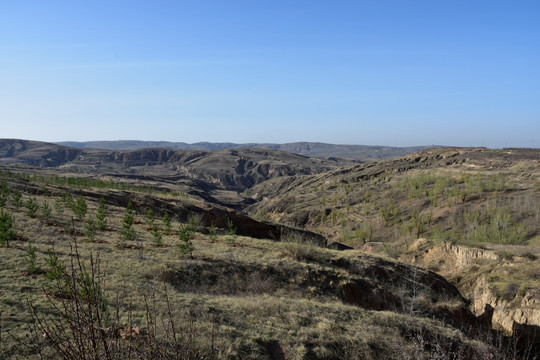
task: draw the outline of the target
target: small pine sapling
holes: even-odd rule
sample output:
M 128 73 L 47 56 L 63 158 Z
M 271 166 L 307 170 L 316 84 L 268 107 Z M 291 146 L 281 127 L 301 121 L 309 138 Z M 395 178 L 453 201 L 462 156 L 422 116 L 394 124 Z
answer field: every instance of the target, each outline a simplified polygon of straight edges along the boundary
M 86 237 L 91 241 L 94 241 L 95 239 L 97 228 L 96 223 L 94 219 L 95 218 L 89 217 L 86 222 L 85 227 L 85 233 Z
M 74 214 L 77 218 L 79 221 L 83 221 L 86 215 L 88 208 L 87 204 L 84 198 L 83 198 L 79 196 L 75 202 L 73 207 L 72 209 Z
M 98 207 L 96 212 L 97 226 L 100 230 L 104 230 L 108 227 L 107 226 L 108 208 L 104 198 L 102 196 L 99 201 Z
M 181 224 L 179 227 L 179 238 L 180 242 L 178 246 L 184 256 L 186 256 L 188 253 L 190 257 L 193 257 L 192 254 L 194 250 L 194 246 L 191 240 L 192 234 L 192 230 L 193 232 L 191 225 L 187 224 Z
M 150 208 L 149 208 L 146 214 L 145 218 L 145 222 L 149 229 L 151 230 L 154 224 L 155 218 L 155 216 L 153 210 Z
M 171 220 L 170 216 L 166 213 L 163 217 L 164 229 L 164 234 L 167 235 L 171 234 L 172 230 L 171 224 Z
M 47 200 L 44 200 L 41 207 L 41 219 L 46 222 L 48 222 L 51 220 L 52 212 L 51 208 Z
M 233 244 L 236 242 L 237 236 L 237 229 L 231 219 L 227 219 L 227 224 L 226 222 L 227 230 L 226 229 L 227 240 L 228 242 Z
M 155 245 L 159 246 L 163 245 L 163 241 L 162 236 L 158 229 L 157 225 L 154 224 L 152 227 L 151 233 L 152 237 L 152 241 Z
M 12 214 L 6 211 L 5 213 L 1 208 L 0 211 L 0 244 L 5 244 L 9 248 L 9 241 L 14 238 L 15 235 L 13 230 L 14 224 L 14 220 Z
M 62 194 L 62 200 L 64 204 L 65 207 L 71 209 L 73 208 L 75 203 L 71 194 L 72 193 L 66 193 Z
M 26 205 L 27 211 L 27 215 L 33 218 L 36 216 L 37 211 L 39 207 L 39 205 L 36 198 L 34 197 L 30 197 L 27 201 Z
M 44 275 L 49 282 L 49 286 L 56 296 L 62 297 L 66 297 L 68 295 L 68 291 L 70 284 L 70 278 L 67 273 L 65 264 L 53 250 L 48 250 L 46 262 L 48 267 Z
M 0 207 L 4 207 L 5 206 L 8 199 L 9 193 L 9 189 L 6 180 L 4 179 L 0 187 Z
M 48 268 L 45 274 L 46 279 L 53 281 L 57 281 L 61 279 L 66 272 L 66 268 L 64 262 L 60 260 L 57 254 L 51 250 L 47 250 L 47 256 L 46 263 L 47 261 Z
M 217 239 L 217 229 L 214 223 L 212 222 L 209 229 L 209 238 L 212 243 L 216 241 Z
M 37 263 L 37 257 L 36 252 L 37 248 L 29 241 L 28 244 L 28 248 L 24 251 L 26 252 L 25 257 L 27 264 L 27 272 L 30 274 L 35 274 L 41 271 Z
M 23 204 L 22 197 L 22 193 L 18 190 L 14 190 L 12 194 L 12 203 L 14 207 L 18 210 Z
M 63 202 L 61 198 L 57 198 L 56 197 L 54 206 L 56 214 L 60 217 L 64 212 L 64 206 Z
M 188 218 L 188 223 L 191 227 L 193 232 L 194 232 L 198 231 L 201 227 L 203 223 L 203 218 L 200 214 L 194 213 L 192 213 Z
M 134 229 L 133 228 L 134 216 L 134 212 L 132 202 L 129 202 L 125 212 L 122 227 L 121 233 L 124 241 L 136 240 L 136 234 Z

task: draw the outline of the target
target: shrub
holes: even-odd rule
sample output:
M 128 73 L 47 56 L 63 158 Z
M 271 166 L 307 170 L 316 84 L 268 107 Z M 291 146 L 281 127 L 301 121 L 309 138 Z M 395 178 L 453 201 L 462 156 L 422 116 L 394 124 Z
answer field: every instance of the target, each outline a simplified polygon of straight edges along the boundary
M 366 204 L 370 203 L 370 202 L 372 195 L 370 191 L 368 189 L 364 194 L 363 198 L 363 202 Z
M 282 242 L 282 251 L 283 255 L 288 256 L 298 261 L 318 261 L 322 258 L 322 254 L 314 243 L 308 239 L 305 239 L 302 235 L 295 233 L 287 234 L 283 237 Z
M 411 218 L 411 221 L 417 238 L 419 238 L 425 234 L 427 228 L 431 223 L 432 218 L 432 214 L 431 213 L 427 214 L 422 214 L 418 211 L 414 211 Z
M 188 222 L 191 227 L 193 231 L 197 231 L 202 227 L 204 222 L 203 220 L 203 216 L 200 214 L 196 213 L 192 213 L 188 218 Z
M 108 360 L 131 359 L 175 359 L 198 360 L 214 358 L 214 339 L 209 339 L 212 351 L 207 353 L 199 348 L 193 340 L 197 335 L 193 328 L 194 320 L 191 321 L 190 332 L 179 329 L 176 324 L 177 319 L 173 317 L 173 308 L 166 289 L 165 294 L 166 309 L 165 314 L 159 314 L 154 302 L 149 302 L 145 296 L 144 302 L 146 310 L 146 326 L 142 328 L 132 323 L 131 312 L 122 311 L 119 298 L 114 307 L 105 295 L 105 275 L 100 272 L 99 259 L 90 254 L 89 267 L 83 263 L 75 239 L 70 255 L 71 263 L 67 271 L 55 255 L 49 255 L 55 269 L 54 278 L 57 287 L 64 296 L 58 297 L 59 291 L 47 292 L 47 298 L 54 312 L 53 316 L 40 315 L 36 306 L 29 304 L 35 327 L 33 342 L 41 349 L 45 341 L 56 355 L 50 358 L 69 360 L 94 360 L 99 359 Z M 40 349 L 38 358 L 46 358 Z M 127 317 L 128 323 L 120 322 Z
M 331 210 L 330 215 L 330 219 L 333 226 L 335 226 L 337 223 L 340 216 L 340 213 L 339 209 L 335 209 L 335 208 Z
M 451 237 L 449 233 L 445 231 L 444 232 L 438 224 L 437 226 L 436 226 L 432 229 L 431 234 L 431 238 L 435 244 L 441 243 L 442 242 L 446 242 L 450 241 Z
M 61 298 L 60 303 L 54 300 L 51 295 L 47 293 L 49 301 L 58 313 L 56 318 L 50 319 L 39 316 L 35 307 L 31 306 L 32 314 L 40 332 L 61 359 L 112 359 L 111 354 L 114 348 L 110 343 L 106 328 L 112 321 L 102 287 L 102 280 L 98 275 L 97 268 L 91 255 L 90 274 L 81 262 L 78 250 L 72 256 L 71 270 L 69 274 L 70 281 L 66 282 L 62 281 L 63 264 L 59 261 L 55 255 L 48 257 L 53 263 L 52 278 L 57 281 L 57 285 L 63 292 L 67 292 L 66 296 Z
M 390 200 L 380 209 L 380 214 L 384 222 L 385 226 L 390 226 L 396 223 L 399 219 L 401 215 L 401 211 L 394 201 Z
M 370 223 L 367 225 L 363 225 L 359 228 L 354 231 L 355 238 L 363 244 L 372 240 L 373 234 L 373 229 Z

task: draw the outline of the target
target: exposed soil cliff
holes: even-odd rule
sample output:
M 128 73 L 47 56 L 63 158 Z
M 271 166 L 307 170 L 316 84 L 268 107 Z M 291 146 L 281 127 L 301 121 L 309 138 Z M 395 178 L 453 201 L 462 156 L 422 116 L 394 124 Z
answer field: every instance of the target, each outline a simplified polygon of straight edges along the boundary
M 403 260 L 410 261 L 436 270 L 443 275 L 454 281 L 465 296 L 471 300 L 471 310 L 477 315 L 482 314 L 488 306 L 493 308 L 492 324 L 511 333 L 519 325 L 526 325 L 534 328 L 540 328 L 540 289 L 539 285 L 540 267 L 534 254 L 527 254 L 527 256 L 515 256 L 507 260 L 508 252 L 500 255 L 493 250 L 480 249 L 446 243 L 437 245 L 404 257 Z M 525 282 L 520 278 L 527 278 L 530 282 Z

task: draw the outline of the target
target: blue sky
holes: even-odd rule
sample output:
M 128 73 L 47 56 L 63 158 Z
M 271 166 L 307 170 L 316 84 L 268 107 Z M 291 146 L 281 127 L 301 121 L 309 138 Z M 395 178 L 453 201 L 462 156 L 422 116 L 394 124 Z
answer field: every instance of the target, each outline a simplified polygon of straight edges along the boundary
M 0 0 L 0 137 L 21 138 L 47 141 L 140 139 L 145 140 L 236 142 L 273 142 L 316 141 L 332 143 L 406 146 L 430 144 L 501 147 L 507 146 L 540 147 L 540 1 L 357 1 L 264 1 L 260 0 L 180 1 L 54 1 Z

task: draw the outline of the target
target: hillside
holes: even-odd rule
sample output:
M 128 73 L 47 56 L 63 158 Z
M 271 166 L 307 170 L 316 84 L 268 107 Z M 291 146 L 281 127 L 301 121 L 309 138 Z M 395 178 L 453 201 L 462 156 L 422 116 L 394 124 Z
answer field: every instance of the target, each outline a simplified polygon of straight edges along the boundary
M 7 164 L 20 163 L 33 166 L 46 167 L 55 167 L 66 163 L 75 159 L 82 151 L 78 149 L 60 146 L 47 143 L 34 141 L 13 139 L 0 139 L 0 164 Z
M 539 151 L 523 149 L 444 148 L 363 164 L 345 161 L 316 159 L 271 149 L 247 149 L 214 151 L 155 149 L 124 151 L 82 149 L 18 140 L 4 140 L 0 149 L 0 257 L 2 282 L 0 286 L 0 358 L 26 354 L 54 358 L 54 345 L 94 336 L 107 346 L 96 351 L 117 351 L 119 359 L 131 354 L 141 358 L 314 359 L 372 359 L 449 358 L 532 359 L 539 350 L 540 306 Z M 64 309 L 72 319 L 74 298 L 105 320 L 95 318 L 55 332 L 48 316 Z M 101 206 L 107 207 L 105 224 L 100 223 Z M 24 346 L 26 335 L 36 339 L 32 346 Z M 96 298 L 78 298 L 84 294 L 102 294 Z M 33 304 L 34 314 L 22 298 Z
M 369 163 L 331 171 L 313 176 L 300 176 L 270 180 L 254 187 L 246 192 L 255 202 L 245 210 L 255 216 L 305 228 L 364 251 L 380 254 L 426 266 L 453 280 L 472 302 L 474 311 L 479 315 L 488 304 L 494 308 L 494 325 L 511 331 L 514 324 L 528 324 L 536 328 L 540 326 L 540 225 L 538 218 L 540 211 L 540 151 L 523 149 L 490 150 L 486 149 L 447 148 L 427 151 L 395 159 Z
M 265 149 L 249 149 L 209 151 L 160 149 L 156 148 L 127 151 L 115 151 L 96 149 L 79 149 L 47 143 L 23 140 L 0 139 L 0 164 L 23 165 L 46 168 L 61 174 L 75 174 L 82 177 L 92 175 L 105 180 L 112 179 L 119 181 L 139 180 L 143 183 L 168 191 L 184 192 L 199 196 L 208 201 L 238 209 L 245 206 L 250 201 L 239 194 L 246 189 L 272 178 L 300 174 L 316 174 L 354 163 L 348 160 L 311 158 L 277 150 Z
M 13 168 L 2 172 L 2 214 L 10 214 L 13 224 L 11 236 L 2 236 L 0 297 L 1 331 L 0 354 L 2 358 L 31 357 L 55 358 L 62 353 L 97 354 L 98 358 L 118 358 L 186 359 L 218 358 L 237 359 L 405 359 L 416 356 L 463 359 L 497 356 L 503 358 L 510 354 L 510 343 L 499 333 L 486 333 L 490 323 L 472 313 L 456 287 L 433 272 L 385 258 L 360 253 L 354 250 L 340 251 L 326 249 L 316 235 L 297 229 L 281 227 L 278 232 L 270 231 L 274 224 L 244 217 L 230 210 L 217 208 L 188 196 L 177 196 L 135 187 L 120 186 L 53 180 L 45 170 L 33 169 L 32 175 Z M 500 343 L 492 343 L 489 336 L 497 338 Z M 170 226 L 164 215 L 172 218 Z M 519 356 L 530 356 L 528 350 Z

